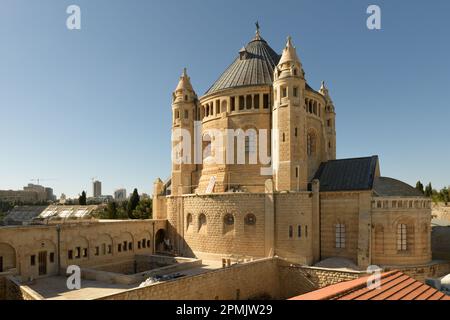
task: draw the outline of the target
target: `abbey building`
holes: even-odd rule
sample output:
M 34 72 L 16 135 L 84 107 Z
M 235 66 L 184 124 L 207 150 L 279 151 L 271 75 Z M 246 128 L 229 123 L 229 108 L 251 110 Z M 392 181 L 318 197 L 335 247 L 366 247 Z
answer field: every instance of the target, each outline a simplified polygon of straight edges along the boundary
M 276 256 L 299 264 L 313 265 L 324 259 L 337 257 L 347 259 L 362 268 L 372 265 L 415 265 L 428 263 L 431 259 L 430 236 L 431 202 L 414 188 L 400 181 L 382 176 L 378 156 L 372 156 L 350 159 L 336 159 L 336 110 L 327 87 L 323 81 L 318 91 L 309 85 L 301 60 L 290 37 L 280 55 L 270 47 L 257 30 L 255 37 L 238 52 L 235 59 L 203 96 L 198 98 L 185 69 L 172 96 L 172 138 L 183 129 L 191 137 L 200 136 L 200 161 L 173 161 L 171 179 L 164 183 L 158 178 L 154 186 L 154 218 L 168 220 L 166 235 L 171 250 L 180 255 L 205 258 L 240 257 L 249 259 Z M 186 151 L 179 146 L 187 141 L 174 138 L 172 143 L 173 153 L 176 157 Z M 193 153 L 199 143 L 194 138 L 189 141 L 189 160 L 194 159 Z M 213 133 L 219 131 L 239 132 L 234 135 L 225 135 L 219 138 Z M 218 155 L 227 161 L 217 161 Z

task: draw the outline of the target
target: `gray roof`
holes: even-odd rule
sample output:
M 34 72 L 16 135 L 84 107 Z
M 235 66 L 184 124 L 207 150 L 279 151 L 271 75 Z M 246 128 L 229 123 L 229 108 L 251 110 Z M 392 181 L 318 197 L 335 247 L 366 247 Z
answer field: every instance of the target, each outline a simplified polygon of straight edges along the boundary
M 335 191 L 372 190 L 374 179 L 377 173 L 378 160 L 378 156 L 372 156 L 370 157 L 334 160 L 327 161 L 321 164 L 314 177 L 320 181 L 320 192 Z
M 383 197 L 384 196 L 389 196 L 410 197 L 423 197 L 424 195 L 423 193 L 411 186 L 401 181 L 392 178 L 386 177 L 377 177 L 374 182 L 374 189 L 375 195 Z
M 209 94 L 226 89 L 235 87 L 251 85 L 272 85 L 273 79 L 273 73 L 274 69 L 281 57 L 268 45 L 266 41 L 261 38 L 255 38 L 245 46 L 246 53 L 244 58 L 241 59 L 240 54 L 233 62 L 223 73 L 217 81 L 209 88 L 205 94 Z M 240 52 L 244 51 L 243 47 Z
M 280 60 L 281 56 L 274 51 L 262 37 L 261 38 L 258 33 L 253 40 L 249 42 L 246 46 L 239 50 L 239 54 L 231 65 L 226 69 L 215 83 L 206 91 L 205 95 L 212 94 L 224 90 L 237 87 L 256 85 L 264 85 L 271 86 L 273 83 L 273 77 L 274 69 Z M 306 84 L 306 90 L 318 93 L 307 82 Z M 245 58 L 240 58 L 242 54 Z

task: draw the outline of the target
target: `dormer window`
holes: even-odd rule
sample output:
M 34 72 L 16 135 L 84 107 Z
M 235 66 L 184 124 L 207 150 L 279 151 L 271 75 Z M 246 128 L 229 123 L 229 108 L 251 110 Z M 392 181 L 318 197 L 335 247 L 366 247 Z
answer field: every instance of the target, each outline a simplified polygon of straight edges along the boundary
M 247 51 L 244 46 L 239 52 L 240 58 L 240 60 L 245 60 L 247 57 Z

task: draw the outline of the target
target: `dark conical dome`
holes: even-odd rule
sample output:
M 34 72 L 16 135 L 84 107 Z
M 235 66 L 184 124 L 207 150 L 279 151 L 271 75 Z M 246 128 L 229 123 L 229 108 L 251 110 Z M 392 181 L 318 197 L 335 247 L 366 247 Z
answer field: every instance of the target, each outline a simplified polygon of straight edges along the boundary
M 272 85 L 273 81 L 273 72 L 275 67 L 280 59 L 280 56 L 268 45 L 266 41 L 259 36 L 259 31 L 255 37 L 255 38 L 239 51 L 239 55 L 235 60 L 225 71 L 220 77 L 210 88 L 205 94 L 208 95 L 223 90 L 235 87 L 255 85 Z

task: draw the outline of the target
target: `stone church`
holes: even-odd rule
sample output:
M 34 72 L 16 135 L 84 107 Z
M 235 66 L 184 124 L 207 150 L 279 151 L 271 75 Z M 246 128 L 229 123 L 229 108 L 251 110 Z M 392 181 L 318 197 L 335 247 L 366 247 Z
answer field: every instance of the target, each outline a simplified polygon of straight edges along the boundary
M 210 259 L 230 257 L 248 259 L 276 256 L 300 264 L 313 265 L 324 259 L 336 257 L 346 259 L 362 268 L 372 265 L 421 265 L 431 261 L 430 235 L 431 202 L 414 188 L 398 180 L 382 176 L 378 156 L 371 156 L 349 159 L 336 159 L 336 110 L 325 82 L 317 92 L 308 84 L 303 66 L 290 36 L 280 55 L 262 37 L 258 28 L 253 39 L 237 53 L 235 59 L 203 96 L 198 98 L 185 69 L 172 96 L 172 137 L 182 129 L 192 136 L 200 136 L 201 143 L 190 141 L 192 149 L 200 148 L 200 161 L 172 162 L 171 178 L 165 182 L 158 178 L 154 185 L 154 219 L 167 219 L 166 244 L 176 254 Z M 210 132 L 227 130 L 244 132 L 244 139 L 239 144 L 239 135 L 226 136 L 220 145 Z M 257 145 L 267 148 L 271 163 L 255 156 Z M 172 139 L 173 154 L 180 154 L 181 140 Z M 207 161 L 219 153 L 229 161 Z M 243 161 L 236 161 L 240 149 L 244 154 Z M 260 132 L 269 132 L 268 137 L 260 136 Z M 188 152 L 191 161 L 193 152 Z

